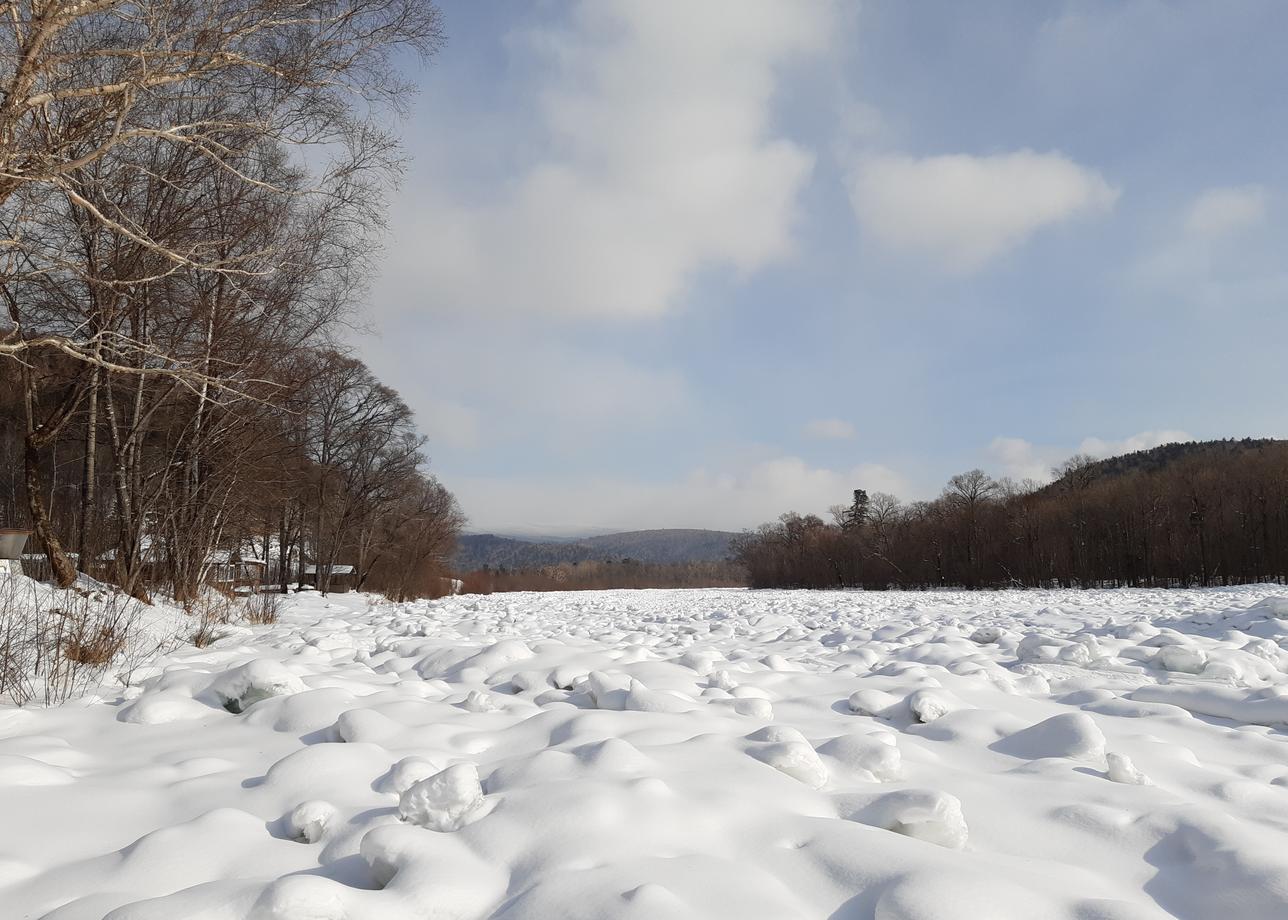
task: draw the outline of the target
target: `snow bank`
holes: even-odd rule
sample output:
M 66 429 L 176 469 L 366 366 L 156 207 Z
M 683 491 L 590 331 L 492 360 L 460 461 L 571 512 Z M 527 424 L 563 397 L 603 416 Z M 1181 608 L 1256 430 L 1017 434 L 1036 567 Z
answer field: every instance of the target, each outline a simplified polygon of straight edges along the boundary
M 83 574 L 66 591 L 17 574 L 0 573 L 0 707 L 6 703 L 46 705 L 84 696 L 112 694 L 146 676 L 145 663 L 154 656 L 185 644 L 193 629 L 192 619 L 181 610 L 163 603 L 145 605 Z

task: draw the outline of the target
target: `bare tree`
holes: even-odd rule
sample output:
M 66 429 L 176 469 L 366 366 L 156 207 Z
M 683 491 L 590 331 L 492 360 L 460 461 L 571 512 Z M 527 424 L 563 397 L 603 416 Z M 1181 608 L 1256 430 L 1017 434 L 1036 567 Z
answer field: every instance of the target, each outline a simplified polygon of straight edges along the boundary
M 179 394 L 194 401 L 192 423 L 178 450 L 189 505 L 197 501 L 213 415 L 225 413 L 230 398 L 260 400 L 272 376 L 253 377 L 254 362 L 228 350 L 253 322 L 272 330 L 253 341 L 303 344 L 302 328 L 323 329 L 344 297 L 306 297 L 308 272 L 326 276 L 331 292 L 353 291 L 380 216 L 381 188 L 400 167 L 396 140 L 383 125 L 384 113 L 396 112 L 409 87 L 392 66 L 398 48 L 430 53 L 441 40 L 435 7 L 413 0 L 16 0 L 0 6 L 0 290 L 5 298 L 7 323 L 0 324 L 0 360 L 21 363 L 27 388 L 27 504 L 59 583 L 68 584 L 74 573 L 41 505 L 40 451 L 55 440 L 82 403 L 87 407 L 78 545 L 85 566 L 96 509 L 100 410 L 113 448 L 116 511 L 122 523 L 116 563 L 133 582 L 139 561 L 142 444 L 155 412 Z M 28 355 L 58 352 L 85 368 L 48 418 L 37 418 L 39 378 Z M 120 380 L 137 378 L 119 407 Z M 323 232 L 279 233 L 294 218 L 296 227 Z M 304 303 L 313 308 L 313 326 L 301 321 Z M 166 492 L 165 475 L 150 493 Z

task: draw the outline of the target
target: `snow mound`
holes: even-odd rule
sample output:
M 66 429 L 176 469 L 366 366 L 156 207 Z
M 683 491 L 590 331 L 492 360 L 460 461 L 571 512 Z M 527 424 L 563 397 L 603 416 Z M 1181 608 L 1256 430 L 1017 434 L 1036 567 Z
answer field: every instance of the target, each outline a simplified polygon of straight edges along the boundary
M 210 707 L 190 697 L 176 692 L 158 691 L 143 694 L 136 700 L 124 707 L 118 715 L 118 720 L 136 724 L 156 725 L 201 718 L 211 715 L 212 711 Z
M 56 786 L 72 783 L 74 778 L 70 771 L 33 758 L 14 754 L 0 755 L 0 784 L 12 786 Z
M 276 659 L 256 659 L 222 673 L 210 684 L 209 691 L 222 707 L 233 713 L 243 713 L 256 703 L 274 697 L 298 693 L 308 689 L 300 678 Z
M 850 815 L 852 820 L 952 849 L 959 849 L 965 846 L 969 836 L 960 801 L 953 796 L 939 790 L 909 789 L 880 795 Z
M 978 644 L 995 644 L 1002 638 L 1005 633 L 1001 627 L 995 626 L 984 626 L 976 629 L 970 634 L 970 640 Z
M 901 701 L 891 693 L 870 687 L 854 691 L 847 700 L 847 704 L 851 712 L 865 716 L 880 717 L 884 714 L 890 712 L 900 705 Z
M 409 756 L 400 760 L 391 767 L 388 773 L 377 782 L 376 789 L 381 792 L 401 796 L 411 786 L 440 772 L 440 768 L 432 762 L 421 757 Z
M 1280 596 L 1269 596 L 1252 605 L 1250 612 L 1278 619 L 1288 619 L 1288 597 Z
M 285 825 L 287 832 L 292 839 L 302 842 L 315 843 L 321 840 L 336 817 L 337 809 L 327 801 L 311 800 L 300 803 L 285 817 Z
M 482 816 L 484 805 L 483 793 L 476 767 L 469 762 L 451 766 L 428 778 L 415 782 L 401 794 L 398 808 L 400 817 L 407 822 L 441 832 L 456 831 Z
M 950 713 L 966 709 L 970 707 L 952 694 L 941 689 L 925 689 L 913 693 L 906 701 L 912 716 L 919 722 L 926 723 L 932 722 Z
M 1135 785 L 1151 785 L 1150 780 L 1136 767 L 1128 756 L 1124 754 L 1111 752 L 1106 755 L 1107 765 L 1107 776 L 1111 781 L 1122 784 Z
M 1023 759 L 1066 758 L 1093 763 L 1104 762 L 1106 738 L 1091 716 L 1081 711 L 1057 715 L 1015 733 L 993 744 L 993 749 Z
M 1208 663 L 1207 655 L 1201 649 L 1179 645 L 1168 645 L 1159 649 L 1156 659 L 1160 667 L 1168 671 L 1195 674 L 1202 673 Z
M 758 760 L 812 788 L 820 788 L 828 782 L 829 772 L 812 746 L 795 729 L 779 726 L 770 726 L 749 736 L 748 753 Z
M 875 734 L 848 734 L 834 738 L 819 747 L 817 752 L 835 759 L 847 768 L 875 782 L 893 782 L 903 777 L 902 757 L 893 736 L 883 732 Z
M 486 692 L 473 689 L 459 705 L 467 711 L 476 713 L 497 712 L 503 708 Z

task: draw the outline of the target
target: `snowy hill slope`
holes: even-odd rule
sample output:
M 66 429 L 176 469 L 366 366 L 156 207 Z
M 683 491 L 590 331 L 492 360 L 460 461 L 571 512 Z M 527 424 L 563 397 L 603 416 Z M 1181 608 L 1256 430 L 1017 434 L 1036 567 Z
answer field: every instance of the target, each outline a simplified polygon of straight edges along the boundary
M 1148 920 L 1167 917 L 1266 920 L 1288 916 L 1288 591 L 1267 586 L 1199 591 L 848 593 L 717 590 L 500 595 L 395 605 L 360 596 L 293 598 L 278 624 L 156 659 L 119 701 L 46 709 L 0 709 L 0 899 L 5 917 L 65 920 L 527 918 L 935 920 Z

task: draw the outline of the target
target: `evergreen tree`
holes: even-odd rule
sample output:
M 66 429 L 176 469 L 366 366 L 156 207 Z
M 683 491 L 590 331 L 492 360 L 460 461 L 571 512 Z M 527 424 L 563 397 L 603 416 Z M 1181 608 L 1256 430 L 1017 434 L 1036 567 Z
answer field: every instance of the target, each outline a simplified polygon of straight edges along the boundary
M 867 492 L 862 489 L 855 489 L 853 493 L 853 501 L 845 513 L 842 526 L 847 532 L 860 530 L 867 519 L 869 512 L 870 500 Z

